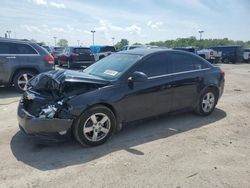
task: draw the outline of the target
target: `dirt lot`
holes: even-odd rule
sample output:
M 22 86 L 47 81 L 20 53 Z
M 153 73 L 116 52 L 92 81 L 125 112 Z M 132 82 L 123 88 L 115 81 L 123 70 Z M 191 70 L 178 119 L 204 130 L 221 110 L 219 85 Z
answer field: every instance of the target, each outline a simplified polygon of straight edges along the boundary
M 44 145 L 29 139 L 18 130 L 16 116 L 16 109 L 19 96 L 12 88 L 0 88 L 0 187 L 128 187 L 250 187 L 250 86 L 250 64 L 240 64 L 238 65 L 221 65 L 226 73 L 226 82 L 225 91 L 214 113 L 208 117 L 200 117 L 190 113 L 167 116 L 163 118 L 133 125 L 126 127 L 105 145 L 94 148 L 81 148 L 78 144 L 71 142 Z

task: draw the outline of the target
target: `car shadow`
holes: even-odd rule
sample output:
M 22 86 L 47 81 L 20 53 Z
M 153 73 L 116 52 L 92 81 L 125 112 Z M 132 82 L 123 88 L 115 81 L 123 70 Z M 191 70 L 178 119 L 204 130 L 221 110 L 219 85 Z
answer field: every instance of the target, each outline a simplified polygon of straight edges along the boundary
M 8 99 L 13 98 L 20 97 L 22 94 L 15 89 L 16 88 L 11 86 L 9 87 L 0 86 L 0 99 Z
M 216 109 L 210 116 L 205 117 L 201 117 L 189 112 L 175 115 L 167 115 L 157 119 L 153 119 L 139 122 L 125 126 L 123 130 L 116 134 L 113 138 L 103 145 L 96 147 L 88 147 L 84 148 L 75 142 L 71 141 L 55 144 L 42 144 L 36 141 L 31 141 L 30 138 L 19 131 L 13 137 L 11 141 L 11 149 L 13 154 L 17 160 L 22 162 L 37 169 L 44 171 L 63 168 L 69 166 L 86 163 L 123 149 L 133 155 L 144 155 L 144 153 L 134 148 L 133 147 L 160 139 L 170 137 L 176 134 L 180 134 L 184 132 L 204 126 L 214 126 L 213 123 L 226 117 L 226 112 L 220 109 Z

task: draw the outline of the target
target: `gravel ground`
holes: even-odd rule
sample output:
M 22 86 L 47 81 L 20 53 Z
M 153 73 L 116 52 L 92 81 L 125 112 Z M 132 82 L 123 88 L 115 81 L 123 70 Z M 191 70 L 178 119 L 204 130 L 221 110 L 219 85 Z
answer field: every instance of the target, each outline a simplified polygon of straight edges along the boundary
M 16 114 L 17 102 L 20 95 L 12 88 L 0 88 L 0 187 L 176 187 L 246 187 L 250 187 L 250 86 L 250 64 L 238 64 L 236 65 L 220 65 L 226 73 L 226 80 L 225 91 L 214 113 L 208 117 L 200 117 L 190 113 L 171 115 L 158 119 L 127 126 L 107 143 L 101 146 L 93 148 L 83 148 L 73 141 L 54 144 L 42 144 L 23 135 L 19 130 L 17 126 Z

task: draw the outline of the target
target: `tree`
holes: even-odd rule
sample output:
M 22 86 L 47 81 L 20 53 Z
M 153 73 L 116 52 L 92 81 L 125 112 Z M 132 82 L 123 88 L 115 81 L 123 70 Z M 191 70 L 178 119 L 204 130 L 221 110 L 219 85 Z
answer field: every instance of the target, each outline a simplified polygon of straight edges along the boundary
M 68 41 L 65 39 L 60 39 L 57 43 L 58 46 L 63 47 L 67 47 L 68 45 Z
M 30 39 L 31 42 L 36 43 L 38 42 L 34 39 Z
M 198 40 L 194 37 L 192 36 L 188 38 L 178 38 L 175 40 L 166 40 L 165 42 L 163 41 L 152 42 L 148 43 L 151 45 L 155 45 L 161 47 L 166 47 L 170 48 L 179 47 L 188 47 L 190 46 L 202 48 L 208 48 L 213 46 L 222 45 L 240 45 L 246 47 L 250 47 L 250 41 L 247 42 L 230 40 L 228 38 L 218 39 L 206 39 Z
M 121 39 L 121 41 L 116 44 L 115 43 L 115 48 L 118 50 L 122 49 L 124 46 L 129 45 L 129 41 L 126 39 Z

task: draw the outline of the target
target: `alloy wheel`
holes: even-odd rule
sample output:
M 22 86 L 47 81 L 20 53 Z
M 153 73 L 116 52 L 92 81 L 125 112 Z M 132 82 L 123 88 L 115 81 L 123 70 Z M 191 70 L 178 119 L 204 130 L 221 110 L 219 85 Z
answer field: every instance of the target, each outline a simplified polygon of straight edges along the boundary
M 83 133 L 87 139 L 88 140 L 92 142 L 97 142 L 103 139 L 107 136 L 110 131 L 111 126 L 111 122 L 110 118 L 106 115 L 102 113 L 96 113 L 92 115 L 85 121 L 83 128 Z
M 33 78 L 33 75 L 29 73 L 23 73 L 25 74 L 21 74 L 18 78 L 17 83 L 19 88 L 24 91 L 27 90 L 27 84 L 30 79 Z
M 203 111 L 207 113 L 211 111 L 214 107 L 215 103 L 215 97 L 213 93 L 211 92 L 209 92 L 205 94 L 202 101 L 202 107 Z

